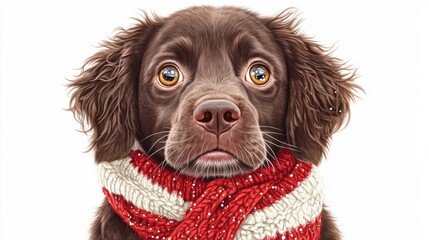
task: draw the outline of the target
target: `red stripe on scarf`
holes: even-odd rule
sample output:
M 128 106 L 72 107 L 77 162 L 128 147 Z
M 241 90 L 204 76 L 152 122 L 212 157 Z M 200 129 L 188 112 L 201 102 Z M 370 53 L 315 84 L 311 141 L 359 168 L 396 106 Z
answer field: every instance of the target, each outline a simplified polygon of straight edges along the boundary
M 130 163 L 134 166 L 143 174 L 157 184 L 167 189 L 170 193 L 174 192 L 188 202 L 195 202 L 203 192 L 209 185 L 224 186 L 231 188 L 243 189 L 252 186 L 258 185 L 262 192 L 264 192 L 264 197 L 255 205 L 256 209 L 261 209 L 271 204 L 296 188 L 301 181 L 307 177 L 311 170 L 312 165 L 298 161 L 287 148 L 277 155 L 277 160 L 273 161 L 273 164 L 259 169 L 250 174 L 240 175 L 229 178 L 221 178 L 210 181 L 205 181 L 204 179 L 183 175 L 165 168 L 160 167 L 158 163 L 153 159 L 149 158 L 145 153 L 139 150 L 132 151 L 130 155 L 132 159 Z

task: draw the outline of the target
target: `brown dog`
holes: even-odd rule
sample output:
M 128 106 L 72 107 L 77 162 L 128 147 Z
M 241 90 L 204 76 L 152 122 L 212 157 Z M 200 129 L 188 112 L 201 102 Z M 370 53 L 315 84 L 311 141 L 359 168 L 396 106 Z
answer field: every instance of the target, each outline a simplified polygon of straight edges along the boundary
M 180 11 L 166 18 L 146 18 L 131 28 L 119 31 L 115 37 L 103 44 L 104 49 L 89 58 L 77 79 L 70 84 L 72 88 L 71 109 L 80 122 L 89 126 L 85 131 L 92 133 L 91 146 L 95 152 L 95 162 L 111 161 L 126 157 L 137 138 L 144 150 L 168 168 L 172 168 L 183 174 L 207 178 L 227 177 L 246 172 L 250 172 L 273 159 L 283 146 L 289 145 L 297 158 L 318 164 L 324 154 L 332 134 L 348 119 L 350 102 L 359 87 L 353 83 L 354 73 L 315 42 L 299 33 L 294 11 L 288 10 L 275 17 L 261 17 L 251 12 L 237 8 L 195 7 Z M 104 203 L 100 208 L 92 228 L 91 239 L 138 239 L 137 235 L 114 213 L 108 204 Z M 327 211 L 323 209 L 321 239 L 340 239 L 340 234 Z M 220 161 L 206 161 L 207 157 Z

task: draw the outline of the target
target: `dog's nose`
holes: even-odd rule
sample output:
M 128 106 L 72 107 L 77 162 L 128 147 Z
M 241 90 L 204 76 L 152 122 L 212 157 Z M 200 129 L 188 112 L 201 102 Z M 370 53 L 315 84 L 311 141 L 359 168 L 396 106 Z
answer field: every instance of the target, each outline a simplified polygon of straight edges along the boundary
M 227 131 L 237 122 L 241 114 L 240 110 L 237 105 L 232 102 L 228 100 L 218 99 L 214 99 L 210 100 L 207 100 L 199 104 L 194 110 L 193 115 L 199 125 L 203 127 L 207 131 L 215 134 L 218 136 Z

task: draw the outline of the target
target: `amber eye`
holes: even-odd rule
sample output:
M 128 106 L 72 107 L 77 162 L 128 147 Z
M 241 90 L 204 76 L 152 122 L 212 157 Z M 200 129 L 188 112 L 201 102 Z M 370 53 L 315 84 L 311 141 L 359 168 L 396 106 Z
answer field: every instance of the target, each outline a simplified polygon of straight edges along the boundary
M 164 86 L 173 86 L 177 84 L 181 79 L 182 77 L 180 71 L 174 66 L 165 66 L 167 67 L 163 67 L 159 73 L 158 78 L 160 84 Z
M 257 85 L 263 85 L 267 83 L 269 81 L 270 77 L 270 72 L 266 66 L 260 64 L 256 64 L 252 66 L 251 66 L 248 71 L 246 75 L 246 80 Z

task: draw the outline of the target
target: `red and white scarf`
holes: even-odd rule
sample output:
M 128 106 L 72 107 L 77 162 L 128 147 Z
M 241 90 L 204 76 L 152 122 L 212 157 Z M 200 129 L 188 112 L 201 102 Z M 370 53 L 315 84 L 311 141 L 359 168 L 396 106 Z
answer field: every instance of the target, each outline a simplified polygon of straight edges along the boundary
M 273 165 L 262 167 L 249 174 L 238 175 L 231 178 L 221 178 L 208 181 L 203 179 L 178 174 L 161 166 L 154 160 L 150 158 L 141 150 L 133 150 L 128 158 L 107 163 L 103 162 L 98 165 L 100 181 L 107 199 L 114 210 L 142 239 L 281 239 L 318 240 L 320 235 L 322 203 L 322 190 L 318 172 L 315 166 L 308 163 L 297 160 L 287 148 L 277 156 L 277 160 L 273 161 Z

